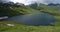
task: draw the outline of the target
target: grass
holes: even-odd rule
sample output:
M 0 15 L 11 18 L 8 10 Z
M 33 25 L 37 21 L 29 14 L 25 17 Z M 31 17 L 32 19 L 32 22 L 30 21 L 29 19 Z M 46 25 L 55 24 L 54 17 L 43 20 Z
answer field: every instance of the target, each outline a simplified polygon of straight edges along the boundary
M 58 22 L 55 23 L 56 26 L 27 26 L 20 23 L 9 21 L 0 21 L 0 32 L 60 32 L 60 26 L 57 26 L 57 23 L 60 23 Z M 7 25 L 7 23 L 16 25 L 14 26 L 8 26 L 3 23 L 6 23 Z M 2 24 L 4 25 L 1 25 Z
M 60 32 L 60 27 L 52 26 L 14 26 L 12 27 L 6 26 L 2 27 L 0 27 L 0 32 Z
M 60 20 L 60 16 L 53 16 L 58 20 Z
M 54 25 L 56 26 L 60 26 L 60 22 L 55 22 Z

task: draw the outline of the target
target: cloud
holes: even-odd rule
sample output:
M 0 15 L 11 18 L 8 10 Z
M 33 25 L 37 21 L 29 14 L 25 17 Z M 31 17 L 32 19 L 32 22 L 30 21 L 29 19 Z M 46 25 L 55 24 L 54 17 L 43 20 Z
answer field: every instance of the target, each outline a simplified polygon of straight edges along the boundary
M 16 3 L 17 2 L 22 3 L 26 5 L 36 2 L 36 0 L 10 0 Z
M 35 2 L 40 3 L 46 4 L 51 3 L 60 3 L 60 0 L 10 0 L 14 2 L 19 2 L 27 5 Z
M 22 3 L 26 5 L 28 5 L 36 2 L 39 3 L 47 4 L 50 3 L 60 3 L 60 0 L 0 0 L 1 1 L 8 1 L 6 2 L 11 1 L 12 1 L 16 3 L 17 2 Z
M 0 2 L 6 3 L 4 2 L 9 2 L 11 0 L 0 0 Z

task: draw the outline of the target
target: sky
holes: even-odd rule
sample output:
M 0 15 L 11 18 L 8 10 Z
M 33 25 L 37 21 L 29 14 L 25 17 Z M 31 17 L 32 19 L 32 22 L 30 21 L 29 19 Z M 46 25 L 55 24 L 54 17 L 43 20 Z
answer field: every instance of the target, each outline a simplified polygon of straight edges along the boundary
M 26 5 L 28 5 L 32 3 L 36 2 L 36 0 L 10 0 L 16 3 L 17 2 L 22 3 Z
M 5 2 L 3 3 L 8 2 L 11 0 L 0 0 L 0 2 Z
M 17 2 L 22 3 L 26 5 L 30 5 L 29 4 L 37 2 L 38 3 L 48 4 L 49 3 L 60 3 L 60 0 L 0 0 L 1 1 L 12 1 L 16 3 Z

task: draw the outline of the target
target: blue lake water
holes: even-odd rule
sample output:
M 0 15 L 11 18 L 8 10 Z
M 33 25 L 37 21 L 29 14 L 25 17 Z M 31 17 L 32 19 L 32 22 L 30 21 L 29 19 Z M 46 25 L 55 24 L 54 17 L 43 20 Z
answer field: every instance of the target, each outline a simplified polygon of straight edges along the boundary
M 46 13 L 32 13 L 34 14 L 29 14 L 16 16 L 14 17 L 8 18 L 8 20 L 10 20 L 23 23 L 27 25 L 37 25 L 35 26 L 42 25 L 53 25 L 51 24 L 55 22 L 55 18 L 53 16 Z

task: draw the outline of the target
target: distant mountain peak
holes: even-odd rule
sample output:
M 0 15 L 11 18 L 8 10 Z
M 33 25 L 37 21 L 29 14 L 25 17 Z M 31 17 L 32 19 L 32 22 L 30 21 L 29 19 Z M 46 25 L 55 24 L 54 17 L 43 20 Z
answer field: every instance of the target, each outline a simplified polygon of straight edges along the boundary
M 55 4 L 53 3 L 49 3 L 48 6 L 55 6 L 60 5 L 59 3 Z

